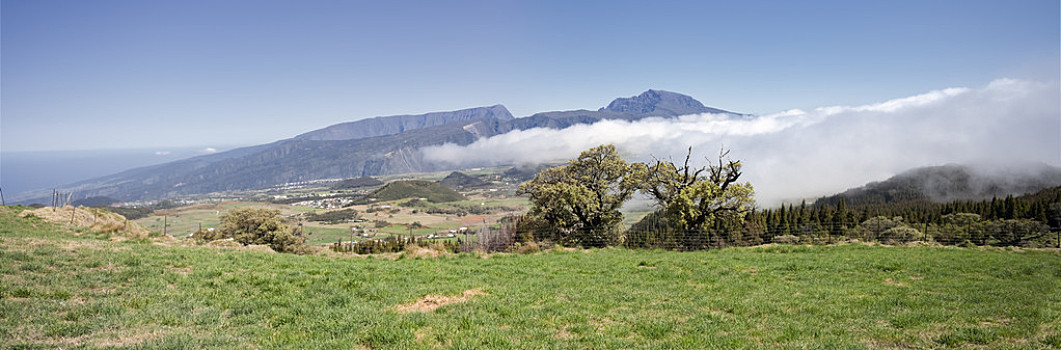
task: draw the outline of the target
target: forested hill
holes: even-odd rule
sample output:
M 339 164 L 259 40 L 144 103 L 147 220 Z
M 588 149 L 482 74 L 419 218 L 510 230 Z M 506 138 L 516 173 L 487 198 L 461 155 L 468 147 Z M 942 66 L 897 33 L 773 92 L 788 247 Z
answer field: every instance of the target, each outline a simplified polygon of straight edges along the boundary
M 1003 168 L 995 167 L 991 168 L 966 165 L 948 165 L 918 168 L 907 171 L 881 182 L 870 183 L 864 186 L 848 190 L 839 194 L 818 199 L 814 204 L 821 205 L 825 204 L 835 206 L 842 197 L 848 206 L 884 204 L 911 201 L 923 201 L 943 203 L 961 200 L 972 200 L 976 201 L 1011 195 L 1017 196 L 1056 186 L 1061 186 L 1061 169 L 1044 164 L 1019 164 Z
M 380 117 L 339 124 L 301 134 L 286 140 L 131 170 L 60 187 L 59 191 L 76 193 L 76 197 L 107 196 L 125 201 L 166 199 L 185 195 L 262 188 L 288 183 L 321 179 L 349 178 L 430 171 L 454 170 L 443 164 L 432 164 L 422 159 L 420 148 L 448 143 L 467 145 L 480 138 L 534 128 L 551 128 L 558 129 L 610 119 L 635 120 L 648 117 L 669 117 L 697 113 L 726 113 L 738 118 L 744 115 L 705 106 L 689 96 L 660 90 L 649 90 L 639 95 L 627 98 L 618 98 L 600 110 L 581 110 L 538 113 L 528 117 L 514 118 L 504 106 L 498 105 L 447 112 Z M 49 191 L 25 194 L 14 200 L 22 203 L 47 202 L 50 195 Z

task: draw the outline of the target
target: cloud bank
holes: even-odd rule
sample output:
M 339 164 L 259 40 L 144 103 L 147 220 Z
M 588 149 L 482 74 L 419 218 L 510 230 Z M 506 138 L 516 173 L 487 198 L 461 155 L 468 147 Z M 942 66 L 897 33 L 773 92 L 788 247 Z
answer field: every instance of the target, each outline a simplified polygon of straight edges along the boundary
M 821 107 L 810 111 L 792 110 L 763 116 L 736 118 L 725 115 L 704 114 L 667 118 L 649 118 L 636 121 L 609 120 L 560 130 L 540 128 L 516 131 L 479 140 L 467 146 L 449 144 L 422 149 L 425 160 L 460 166 L 482 166 L 556 161 L 574 158 L 581 151 L 600 144 L 615 144 L 628 160 L 682 159 L 688 147 L 693 146 L 695 156 L 711 158 L 723 147 L 731 150 L 730 157 L 744 161 L 744 178 L 756 187 L 756 199 L 761 205 L 772 206 L 782 202 L 834 193 L 872 181 L 878 181 L 914 167 L 955 163 L 995 163 L 1042 162 L 1058 166 L 1061 162 L 1061 91 L 1057 82 L 1049 83 L 1001 78 L 982 88 L 950 88 L 869 105 Z

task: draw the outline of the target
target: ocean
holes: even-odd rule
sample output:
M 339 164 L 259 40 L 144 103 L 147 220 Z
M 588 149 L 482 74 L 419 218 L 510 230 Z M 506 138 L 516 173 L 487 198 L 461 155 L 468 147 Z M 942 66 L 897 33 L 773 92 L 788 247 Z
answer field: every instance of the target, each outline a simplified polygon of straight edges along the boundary
M 203 147 L 173 148 L 163 150 L 155 149 L 84 150 L 80 151 L 48 151 L 0 152 L 0 189 L 9 201 L 23 192 L 53 188 L 98 177 L 109 175 L 136 168 L 164 163 L 234 148 L 235 146 L 215 149 Z

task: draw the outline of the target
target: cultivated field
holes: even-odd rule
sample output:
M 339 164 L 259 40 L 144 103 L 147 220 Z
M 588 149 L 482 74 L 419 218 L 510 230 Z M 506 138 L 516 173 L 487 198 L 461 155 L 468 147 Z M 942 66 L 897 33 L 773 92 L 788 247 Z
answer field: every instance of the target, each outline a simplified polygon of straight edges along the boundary
M 837 348 L 890 349 L 913 348 L 1060 348 L 1061 342 L 1061 256 L 1058 251 L 979 248 L 889 247 L 859 245 L 823 246 L 772 246 L 693 252 L 564 249 L 533 254 L 465 254 L 423 259 L 421 252 L 365 258 L 336 255 L 307 256 L 184 245 L 158 238 L 129 240 L 72 231 L 35 219 L 17 219 L 14 210 L 0 206 L 0 348 L 154 348 L 177 349 L 224 348 L 351 348 L 355 349 L 606 348 Z

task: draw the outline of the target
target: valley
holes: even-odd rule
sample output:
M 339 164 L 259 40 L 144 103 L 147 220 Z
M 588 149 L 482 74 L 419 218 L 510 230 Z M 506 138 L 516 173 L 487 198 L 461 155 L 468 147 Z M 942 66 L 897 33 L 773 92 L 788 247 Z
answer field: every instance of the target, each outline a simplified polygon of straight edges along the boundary
M 403 181 L 445 182 L 448 175 L 459 174 L 466 182 L 474 180 L 472 187 L 466 188 L 459 183 L 449 183 L 460 191 L 452 191 L 460 196 L 455 200 L 435 203 L 423 198 L 432 195 L 424 191 L 397 195 L 397 198 L 378 200 L 370 195 L 385 186 L 383 181 L 353 188 L 344 188 L 341 181 L 321 181 L 304 184 L 293 184 L 252 191 L 232 192 L 221 195 L 232 199 L 189 198 L 183 201 L 186 205 L 155 211 L 148 216 L 134 220 L 153 231 L 163 232 L 176 238 L 188 238 L 197 230 L 217 228 L 220 224 L 219 215 L 231 209 L 246 207 L 277 209 L 306 239 L 306 243 L 312 245 L 329 245 L 340 241 L 349 242 L 369 239 L 380 240 L 396 237 L 428 237 L 455 240 L 457 234 L 477 231 L 484 226 L 496 225 L 503 216 L 526 213 L 529 203 L 526 198 L 514 195 L 519 179 L 505 177 L 503 172 L 511 168 L 489 168 L 464 172 L 412 174 L 379 178 L 386 182 Z M 313 217 L 352 210 L 354 214 L 337 221 L 312 220 Z

